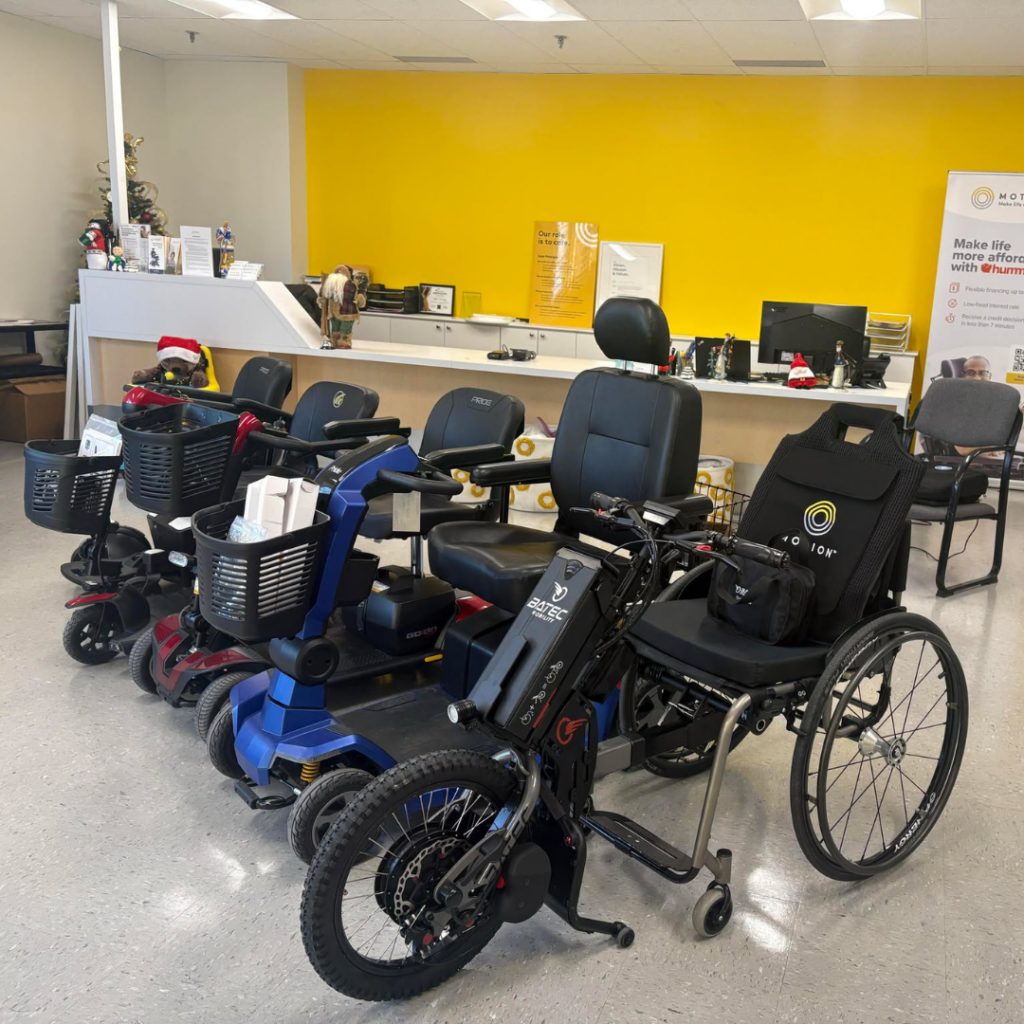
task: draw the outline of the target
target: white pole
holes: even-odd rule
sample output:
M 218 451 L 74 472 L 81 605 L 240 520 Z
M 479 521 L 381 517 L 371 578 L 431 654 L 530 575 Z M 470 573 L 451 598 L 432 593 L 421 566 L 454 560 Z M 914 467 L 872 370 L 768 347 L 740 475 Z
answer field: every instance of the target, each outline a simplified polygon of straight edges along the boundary
M 101 0 L 101 18 L 108 146 L 113 231 L 117 233 L 120 224 L 128 224 L 127 177 L 124 158 L 124 139 L 119 38 L 117 5 L 115 0 Z

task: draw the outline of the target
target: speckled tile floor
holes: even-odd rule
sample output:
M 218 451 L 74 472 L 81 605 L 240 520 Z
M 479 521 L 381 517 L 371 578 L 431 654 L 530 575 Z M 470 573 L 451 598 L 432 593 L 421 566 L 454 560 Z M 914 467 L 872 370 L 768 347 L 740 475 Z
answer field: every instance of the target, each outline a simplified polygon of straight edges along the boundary
M 932 596 L 931 563 L 915 551 L 907 603 L 947 630 L 966 668 L 972 700 L 970 735 L 961 778 L 937 830 L 908 862 L 890 875 L 855 887 L 826 880 L 804 862 L 788 820 L 789 735 L 777 723 L 764 737 L 744 743 L 731 760 L 712 842 L 733 848 L 736 912 L 727 932 L 714 941 L 695 940 L 688 919 L 697 888 L 675 888 L 602 843 L 593 847 L 584 908 L 629 921 L 638 935 L 631 950 L 572 932 L 547 910 L 521 926 L 508 926 L 470 966 L 444 987 L 400 1006 L 350 1002 L 321 984 L 304 957 L 297 913 L 305 870 L 286 846 L 284 812 L 250 812 L 209 765 L 187 711 L 176 711 L 132 686 L 124 657 L 92 670 L 72 664 L 61 649 L 62 603 L 72 592 L 56 569 L 72 548 L 72 539 L 35 528 L 22 517 L 22 458 L 18 445 L 0 447 L 0 508 L 5 554 L 0 582 L 0 709 L 5 768 L 0 788 L 0 1021 L 57 1024 L 251 1024 L 553 1022 L 600 1024 L 695 1021 L 824 1023 L 1024 1022 L 1024 789 L 1020 768 L 1024 744 L 1024 688 L 1021 684 L 1024 547 L 1024 496 L 1015 494 L 1001 584 L 941 602 Z M 703 782 L 673 782 L 640 773 L 606 779 L 598 788 L 598 804 L 624 810 L 685 846 L 691 841 Z M 968 549 L 980 557 L 990 536 L 986 523 Z M 936 550 L 938 532 L 915 539 Z

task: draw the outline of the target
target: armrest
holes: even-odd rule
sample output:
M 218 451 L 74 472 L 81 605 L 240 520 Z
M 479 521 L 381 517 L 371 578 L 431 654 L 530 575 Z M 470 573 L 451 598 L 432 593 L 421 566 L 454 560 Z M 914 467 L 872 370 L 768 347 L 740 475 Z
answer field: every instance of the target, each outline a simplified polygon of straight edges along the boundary
M 1014 451 L 1014 446 L 1010 444 L 1003 444 L 1005 445 L 980 447 L 975 449 L 966 456 L 957 471 L 956 476 L 958 480 L 962 478 L 966 471 L 974 460 L 981 455 L 999 452 L 1000 454 Z
M 383 417 L 381 418 L 371 418 L 333 421 L 324 425 L 323 432 L 326 438 L 333 440 L 344 438 L 376 436 L 399 433 L 401 429 L 400 422 L 397 417 Z
M 157 382 L 158 386 L 165 387 L 187 397 L 200 400 L 205 399 L 212 402 L 219 402 L 235 404 L 235 399 L 231 394 L 181 385 L 163 384 Z
M 438 470 L 432 470 L 429 476 L 419 476 L 380 468 L 377 475 L 378 481 L 387 486 L 383 492 L 403 493 L 416 492 L 441 495 L 450 497 L 461 493 L 463 485 Z
M 702 494 L 692 494 L 658 499 L 658 504 L 662 504 L 676 509 L 680 512 L 683 519 L 688 522 L 702 522 L 714 512 L 715 506 L 714 502 L 709 496 Z
M 551 459 L 533 460 L 495 463 L 477 466 L 470 471 L 470 482 L 483 486 L 503 486 L 521 484 L 541 483 L 551 481 Z
M 328 454 L 347 446 L 336 441 L 309 442 L 285 435 L 279 435 L 261 430 L 252 432 L 248 439 L 260 445 L 277 450 L 296 452 L 302 454 Z
M 441 470 L 449 470 L 454 468 L 465 469 L 489 462 L 500 461 L 505 453 L 504 448 L 499 442 L 480 445 L 436 450 L 425 457 L 427 462 Z
M 286 425 L 291 423 L 293 414 L 284 411 L 253 399 L 240 398 L 235 400 L 235 405 L 242 410 L 252 412 L 261 419 L 266 419 L 272 422 L 283 421 Z

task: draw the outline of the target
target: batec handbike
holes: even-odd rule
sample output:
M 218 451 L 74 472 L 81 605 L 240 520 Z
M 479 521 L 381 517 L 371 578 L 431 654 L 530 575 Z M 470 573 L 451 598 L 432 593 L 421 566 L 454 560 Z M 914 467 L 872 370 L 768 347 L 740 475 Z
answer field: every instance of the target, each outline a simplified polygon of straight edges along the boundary
M 703 937 L 720 933 L 732 916 L 731 851 L 709 847 L 712 827 L 734 731 L 758 736 L 779 716 L 796 736 L 791 775 L 791 812 L 800 847 L 814 866 L 832 879 L 859 880 L 893 868 L 911 854 L 933 829 L 956 781 L 966 738 L 968 706 L 964 671 L 944 634 L 929 620 L 899 608 L 909 549 L 907 516 L 923 467 L 901 447 L 894 416 L 837 404 L 802 434 L 785 437 L 758 484 L 736 540 L 681 532 L 677 510 L 650 501 L 640 506 L 594 494 L 594 515 L 610 519 L 642 541 L 625 567 L 566 547 L 560 551 L 467 699 L 450 706 L 451 720 L 471 726 L 506 748 L 493 757 L 466 750 L 441 751 L 403 762 L 368 784 L 327 833 L 310 868 L 302 898 L 301 925 L 307 955 L 326 983 L 349 996 L 370 1000 L 405 998 L 440 984 L 475 956 L 505 922 L 523 922 L 546 904 L 577 930 L 610 934 L 624 947 L 634 940 L 626 923 L 583 918 L 577 908 L 586 862 L 588 829 L 674 884 L 693 882 L 706 868 L 713 880 L 693 909 L 693 926 Z M 592 809 L 597 778 L 716 740 L 692 852 L 685 852 L 622 815 Z M 707 593 L 724 558 L 785 567 L 795 550 L 815 575 L 816 593 L 805 642 L 771 646 L 708 615 Z M 628 686 L 653 680 L 677 690 L 686 720 L 638 728 L 598 744 L 593 707 L 626 672 Z M 656 598 L 659 566 L 698 542 L 714 558 L 676 580 Z M 848 425 L 874 431 L 862 446 L 844 441 Z

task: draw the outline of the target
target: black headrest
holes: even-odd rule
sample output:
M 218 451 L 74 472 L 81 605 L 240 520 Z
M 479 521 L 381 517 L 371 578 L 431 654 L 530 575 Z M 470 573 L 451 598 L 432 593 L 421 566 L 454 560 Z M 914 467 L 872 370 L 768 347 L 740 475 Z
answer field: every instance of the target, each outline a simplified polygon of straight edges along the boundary
M 661 365 L 668 364 L 671 344 L 669 327 L 666 316 L 658 304 L 648 298 L 619 297 L 606 300 L 597 311 L 593 325 L 595 339 L 606 358 Z

